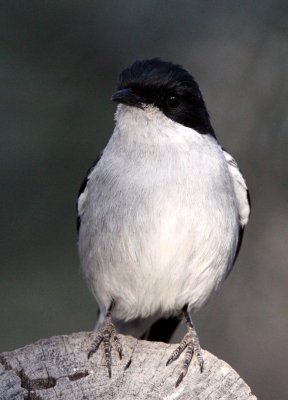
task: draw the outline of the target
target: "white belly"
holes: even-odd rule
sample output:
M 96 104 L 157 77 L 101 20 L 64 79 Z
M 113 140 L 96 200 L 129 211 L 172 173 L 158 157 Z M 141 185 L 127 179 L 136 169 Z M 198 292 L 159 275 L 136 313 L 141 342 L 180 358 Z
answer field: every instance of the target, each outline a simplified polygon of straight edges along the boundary
M 79 250 L 83 270 L 89 285 L 101 307 L 106 309 L 113 298 L 116 304 L 114 316 L 120 319 L 127 320 L 140 317 L 144 318 L 157 313 L 167 315 L 179 312 L 186 303 L 192 311 L 200 308 L 220 285 L 233 261 L 238 239 L 238 214 L 235 200 L 235 196 L 227 166 L 217 145 L 213 142 L 205 154 L 200 156 L 197 146 L 186 152 L 174 150 L 169 159 L 155 156 L 152 163 L 146 161 L 144 157 L 121 157 L 106 152 L 89 180 L 90 190 L 87 197 L 87 211 L 83 216 L 79 239 Z

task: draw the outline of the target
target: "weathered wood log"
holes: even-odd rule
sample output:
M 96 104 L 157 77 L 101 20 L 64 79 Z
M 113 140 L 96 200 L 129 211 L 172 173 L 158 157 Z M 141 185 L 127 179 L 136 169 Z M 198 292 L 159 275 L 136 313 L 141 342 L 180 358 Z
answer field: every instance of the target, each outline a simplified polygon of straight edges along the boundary
M 60 399 L 64 400 L 127 399 L 161 399 L 166 400 L 179 399 L 183 400 L 190 399 L 256 400 L 249 387 L 229 365 L 204 350 L 204 370 L 201 374 L 196 359 L 193 359 L 187 375 L 176 389 L 175 384 L 181 368 L 182 355 L 177 361 L 166 367 L 166 361 L 176 345 L 155 342 L 139 341 L 134 338 L 120 335 L 124 353 L 121 361 L 117 352 L 113 349 L 113 356 L 112 377 L 109 379 L 103 356 L 102 346 L 88 361 L 87 352 L 96 333 L 91 332 L 87 333 L 83 332 L 65 336 L 59 336 L 41 340 L 35 343 L 13 351 L 0 354 L 0 400 L 48 400 Z

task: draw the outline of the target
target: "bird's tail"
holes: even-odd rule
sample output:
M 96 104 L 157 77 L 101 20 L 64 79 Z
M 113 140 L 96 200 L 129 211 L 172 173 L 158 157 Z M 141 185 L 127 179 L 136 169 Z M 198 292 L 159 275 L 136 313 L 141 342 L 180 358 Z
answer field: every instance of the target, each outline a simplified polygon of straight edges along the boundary
M 155 341 L 168 343 L 171 339 L 173 335 L 178 327 L 181 320 L 177 317 L 171 317 L 166 319 L 162 318 L 153 323 L 149 330 L 140 338 L 143 339 L 150 341 Z
M 151 341 L 156 341 L 168 343 L 176 330 L 181 320 L 179 317 L 161 318 L 154 316 L 155 317 L 144 318 L 139 318 L 126 322 L 114 320 L 113 321 L 115 325 L 117 332 L 126 335 L 130 335 L 139 339 Z M 105 314 L 100 313 L 94 330 L 98 330 L 102 325 L 105 319 Z

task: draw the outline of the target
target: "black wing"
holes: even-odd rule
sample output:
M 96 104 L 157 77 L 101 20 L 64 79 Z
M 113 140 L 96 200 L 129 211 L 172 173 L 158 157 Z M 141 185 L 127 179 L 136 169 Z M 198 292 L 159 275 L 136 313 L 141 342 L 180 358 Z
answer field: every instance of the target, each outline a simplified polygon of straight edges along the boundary
M 239 221 L 239 231 L 238 242 L 236 251 L 235 256 L 231 268 L 227 272 L 227 277 L 235 262 L 240 250 L 243 238 L 244 233 L 244 229 L 247 223 L 249 218 L 251 205 L 249 192 L 246 183 L 240 170 L 234 158 L 228 153 L 223 149 L 222 149 L 225 157 L 233 184 L 236 197 L 238 203 Z
M 243 225 L 239 224 L 239 231 L 238 242 L 236 251 L 235 256 L 233 261 L 233 265 L 234 265 L 239 254 L 243 239 L 245 229 L 245 225 L 241 226 Z M 249 210 L 251 210 L 251 204 L 250 195 L 248 189 L 246 191 L 248 204 L 249 206 Z
M 87 184 L 89 180 L 91 173 L 96 165 L 102 157 L 103 151 L 100 152 L 100 153 L 88 170 L 84 179 L 79 189 L 78 194 L 76 209 L 77 209 L 77 233 L 79 233 L 80 226 L 81 222 L 81 216 L 83 212 L 83 202 L 81 202 L 81 196 L 83 196 L 87 187 Z

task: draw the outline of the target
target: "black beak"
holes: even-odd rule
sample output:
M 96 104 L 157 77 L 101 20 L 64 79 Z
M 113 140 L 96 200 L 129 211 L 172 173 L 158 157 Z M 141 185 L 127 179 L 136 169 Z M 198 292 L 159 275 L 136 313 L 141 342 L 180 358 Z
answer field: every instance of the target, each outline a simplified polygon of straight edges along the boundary
M 120 103 L 125 104 L 131 106 L 142 108 L 143 102 L 144 101 L 131 90 L 133 89 L 128 88 L 126 89 L 122 89 L 117 91 L 112 95 L 111 100 Z

